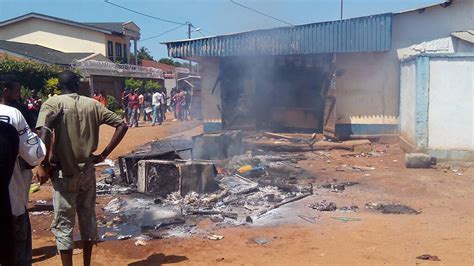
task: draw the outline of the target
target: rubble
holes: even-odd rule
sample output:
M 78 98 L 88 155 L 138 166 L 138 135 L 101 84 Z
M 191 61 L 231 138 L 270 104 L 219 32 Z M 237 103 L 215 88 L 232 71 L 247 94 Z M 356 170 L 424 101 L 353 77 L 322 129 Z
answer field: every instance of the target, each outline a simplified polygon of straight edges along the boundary
M 123 200 L 119 198 L 114 198 L 102 209 L 105 211 L 111 213 L 119 213 L 121 208 L 123 204 Z
M 383 214 L 418 214 L 422 211 L 418 211 L 406 205 L 401 204 L 397 203 L 386 203 L 388 204 L 382 203 L 374 203 L 370 202 L 365 205 L 365 209 L 375 210 Z
M 328 202 L 325 200 L 322 201 L 318 203 L 313 204 L 309 206 L 310 208 L 315 209 L 319 211 L 335 211 L 337 208 L 336 204 L 333 202 Z

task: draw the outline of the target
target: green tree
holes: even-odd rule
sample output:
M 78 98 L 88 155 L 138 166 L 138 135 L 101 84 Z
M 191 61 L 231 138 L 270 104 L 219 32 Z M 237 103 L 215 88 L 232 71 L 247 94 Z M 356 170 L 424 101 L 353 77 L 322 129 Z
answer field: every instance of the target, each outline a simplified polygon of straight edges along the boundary
M 183 65 L 183 64 L 179 62 L 169 58 L 162 58 L 157 61 L 164 64 L 171 65 L 177 67 L 182 67 Z
M 143 87 L 143 82 L 142 80 L 132 79 L 134 78 L 130 78 L 125 80 L 125 86 L 130 89 L 135 90 L 139 89 Z
M 145 47 L 141 47 L 137 52 L 138 56 L 138 59 L 143 60 L 154 60 L 153 56 L 150 53 L 149 49 Z
M 152 80 L 147 80 L 144 85 L 144 92 L 146 93 L 151 92 L 157 90 L 161 92 L 163 92 L 163 87 L 159 83 Z

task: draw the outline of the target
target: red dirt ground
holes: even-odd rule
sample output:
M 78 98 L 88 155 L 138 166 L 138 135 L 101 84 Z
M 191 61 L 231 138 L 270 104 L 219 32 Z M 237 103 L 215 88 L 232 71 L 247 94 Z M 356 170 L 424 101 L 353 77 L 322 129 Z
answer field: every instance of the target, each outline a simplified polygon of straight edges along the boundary
M 151 240 L 147 246 L 136 247 L 133 240 L 102 242 L 94 249 L 93 265 L 237 265 L 379 265 L 383 264 L 400 265 L 474 265 L 474 237 L 473 233 L 474 201 L 474 169 L 465 168 L 462 176 L 448 169 L 406 169 L 403 165 L 404 153 L 395 145 L 375 144 L 376 150 L 386 150 L 388 155 L 369 158 L 340 157 L 347 152 L 332 150 L 330 159 L 315 152 L 306 154 L 308 160 L 299 163 L 302 168 L 309 170 L 314 177 L 309 179 L 317 185 L 335 179 L 339 181 L 357 181 L 361 184 L 348 188 L 342 193 L 334 193 L 317 189 L 315 195 L 298 202 L 286 206 L 281 219 L 295 218 L 297 214 L 319 216 L 315 224 L 303 221 L 281 225 L 260 227 L 240 227 L 215 230 L 214 233 L 225 236 L 224 240 L 212 241 L 199 236 L 182 239 Z M 112 154 L 112 158 L 129 152 L 135 148 L 157 138 L 162 138 L 174 133 L 180 133 L 195 126 L 196 122 L 170 122 L 165 126 L 156 128 L 146 127 L 131 129 L 121 146 Z M 54 239 L 48 229 L 52 216 L 32 216 L 34 257 L 35 265 L 60 265 L 59 257 L 55 255 Z M 417 215 L 386 215 L 370 212 L 362 207 L 368 202 L 384 201 L 401 202 L 423 212 Z M 361 209 L 355 213 L 319 213 L 306 206 L 323 199 L 333 201 L 339 205 L 357 204 Z M 376 170 L 365 172 L 339 172 L 334 169 L 341 164 L 367 166 L 374 166 Z M 32 201 L 51 198 L 51 187 L 45 186 L 41 191 L 32 195 Z M 419 261 L 416 256 L 427 253 L 438 256 L 441 262 Z M 362 219 L 358 221 L 344 223 L 330 218 L 335 216 L 345 216 Z M 112 130 L 105 129 L 101 131 L 101 147 L 111 136 Z M 250 240 L 255 237 L 264 237 L 271 242 L 261 247 Z M 74 255 L 74 262 L 78 265 L 82 264 L 82 255 Z M 108 201 L 111 197 L 98 199 L 98 208 Z

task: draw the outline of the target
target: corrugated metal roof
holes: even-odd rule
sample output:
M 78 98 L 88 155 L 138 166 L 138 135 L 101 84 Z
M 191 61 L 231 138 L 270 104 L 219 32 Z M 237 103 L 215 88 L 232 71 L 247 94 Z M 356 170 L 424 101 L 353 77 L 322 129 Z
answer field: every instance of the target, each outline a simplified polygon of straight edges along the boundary
M 168 42 L 163 43 L 167 45 L 169 56 L 178 58 L 193 57 L 238 56 L 273 55 L 283 55 L 333 53 L 387 51 L 391 49 L 392 22 L 392 13 L 383 14 L 342 20 L 301 25 L 293 27 L 284 27 L 265 30 L 258 30 L 240 33 L 205 38 Z

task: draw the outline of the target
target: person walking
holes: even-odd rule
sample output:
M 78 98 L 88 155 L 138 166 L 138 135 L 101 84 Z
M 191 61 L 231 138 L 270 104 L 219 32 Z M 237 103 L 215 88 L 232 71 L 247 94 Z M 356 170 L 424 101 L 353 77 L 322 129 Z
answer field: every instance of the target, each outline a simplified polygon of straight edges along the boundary
M 123 111 L 122 117 L 128 125 L 129 121 L 130 123 L 129 114 L 129 102 L 130 90 L 129 88 L 125 88 L 123 92 L 122 90 L 122 94 L 121 98 Z
M 65 110 L 55 130 L 55 138 L 53 151 L 47 163 L 39 167 L 39 179 L 43 182 L 51 177 L 54 192 L 53 197 L 54 215 L 51 230 L 56 239 L 56 245 L 60 253 L 62 265 L 72 265 L 72 259 L 74 246 L 73 235 L 76 213 L 78 217 L 81 238 L 83 245 L 83 253 L 84 265 L 90 265 L 93 245 L 97 240 L 97 226 L 95 209 L 96 197 L 96 181 L 94 165 L 104 160 L 122 140 L 128 128 L 121 118 L 93 99 L 78 95 L 80 79 L 73 71 L 65 70 L 58 75 L 59 87 L 64 94 L 48 99 L 42 106 L 37 123 L 37 130 L 47 127 L 47 114 L 52 111 L 56 112 L 61 109 Z M 109 143 L 100 154 L 93 154 L 97 150 L 99 139 L 99 127 L 104 124 L 114 127 L 115 131 Z
M 130 126 L 133 128 L 136 127 L 138 127 L 138 117 L 139 101 L 139 97 L 137 93 L 137 91 L 132 91 L 129 95 L 128 99 L 129 109 Z
M 154 126 L 157 121 L 159 126 L 160 125 L 162 124 L 162 118 L 160 114 L 161 112 L 162 99 L 162 95 L 159 91 L 155 90 L 152 97 L 153 118 L 153 120 L 150 126 Z
M 142 92 L 140 90 L 138 98 L 139 102 L 139 107 L 138 120 L 140 120 L 140 116 L 144 115 L 143 116 L 143 121 L 146 122 L 146 116 L 144 108 L 144 96 Z

